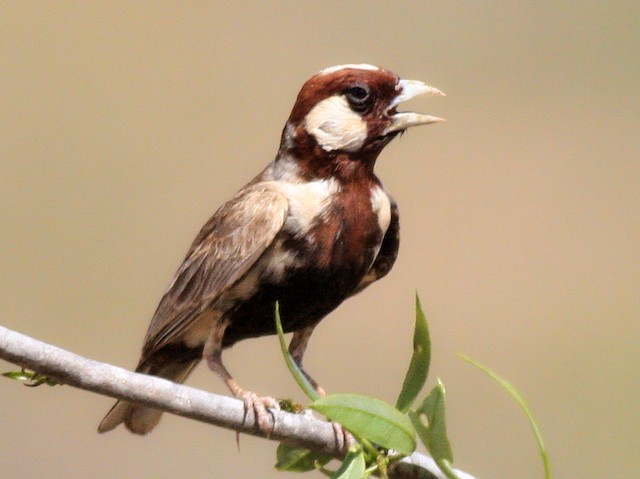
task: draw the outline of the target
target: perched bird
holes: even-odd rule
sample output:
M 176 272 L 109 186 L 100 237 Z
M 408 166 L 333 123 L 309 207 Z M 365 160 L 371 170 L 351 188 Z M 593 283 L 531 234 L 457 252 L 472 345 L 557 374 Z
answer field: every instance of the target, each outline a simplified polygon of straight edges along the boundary
M 399 241 L 398 207 L 373 171 L 376 158 L 390 141 L 409 127 L 443 121 L 436 117 L 410 112 L 397 112 L 398 104 L 419 95 L 444 95 L 440 91 L 421 82 L 401 79 L 391 72 L 367 64 L 331 66 L 315 74 L 303 85 L 282 134 L 277 157 L 254 179 L 214 213 L 197 236 L 159 304 L 148 329 L 136 371 L 183 383 L 202 358 L 225 382 L 234 396 L 241 398 L 257 418 L 276 402 L 241 389 L 222 363 L 222 351 L 243 339 L 274 334 L 274 304 L 278 300 L 284 331 L 294 333 L 288 350 L 302 371 L 302 359 L 311 334 L 319 321 L 343 302 L 389 272 L 397 256 Z M 122 423 L 132 432 L 145 435 L 155 427 L 162 413 L 158 409 L 119 400 L 99 425 L 99 432 L 107 432 Z M 304 372 L 321 395 L 323 390 Z

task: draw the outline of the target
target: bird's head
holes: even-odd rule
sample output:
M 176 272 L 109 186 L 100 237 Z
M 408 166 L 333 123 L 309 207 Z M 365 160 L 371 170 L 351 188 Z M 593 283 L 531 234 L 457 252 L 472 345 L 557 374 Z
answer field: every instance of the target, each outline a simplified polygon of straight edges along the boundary
M 283 132 L 279 156 L 293 157 L 298 163 L 304 176 L 315 177 L 339 174 L 348 176 L 361 171 L 372 172 L 376 158 L 385 145 L 409 127 L 444 121 L 440 118 L 413 112 L 398 112 L 397 108 L 400 103 L 420 95 L 445 95 L 440 91 L 417 80 L 405 80 L 386 70 L 364 64 L 329 67 L 315 74 L 303 85 Z

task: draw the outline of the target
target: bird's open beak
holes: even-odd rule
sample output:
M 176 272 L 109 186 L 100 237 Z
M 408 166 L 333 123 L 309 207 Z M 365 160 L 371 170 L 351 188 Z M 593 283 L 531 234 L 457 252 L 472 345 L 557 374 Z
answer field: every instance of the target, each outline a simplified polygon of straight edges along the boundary
M 416 80 L 399 80 L 396 88 L 401 91 L 389 107 L 391 123 L 384 131 L 384 135 L 395 132 L 402 131 L 410 127 L 414 126 L 446 121 L 442 118 L 413 112 L 393 112 L 399 103 L 409 100 L 417 96 L 425 95 L 434 96 L 445 96 L 445 94 L 439 90 Z

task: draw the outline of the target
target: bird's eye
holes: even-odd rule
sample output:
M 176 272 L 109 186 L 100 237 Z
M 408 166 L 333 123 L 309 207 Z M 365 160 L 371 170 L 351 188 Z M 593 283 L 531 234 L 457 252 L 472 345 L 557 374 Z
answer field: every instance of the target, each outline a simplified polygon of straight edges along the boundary
M 352 109 L 356 111 L 361 112 L 367 110 L 370 105 L 371 101 L 371 92 L 369 87 L 365 85 L 360 85 L 349 88 L 345 93 L 346 97 Z

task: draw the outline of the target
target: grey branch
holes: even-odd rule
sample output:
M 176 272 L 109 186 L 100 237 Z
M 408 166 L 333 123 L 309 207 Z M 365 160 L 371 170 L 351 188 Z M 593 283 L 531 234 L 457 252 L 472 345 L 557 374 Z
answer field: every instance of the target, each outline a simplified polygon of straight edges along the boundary
M 141 403 L 168 412 L 251 435 L 264 436 L 255 425 L 252 415 L 245 416 L 243 402 L 237 399 L 207 392 L 159 378 L 136 373 L 111 365 L 86 358 L 54 346 L 50 345 L 0 326 L 0 358 L 50 377 L 63 384 L 109 396 Z M 334 429 L 331 424 L 306 414 L 295 414 L 282 411 L 272 411 L 274 424 L 269 439 L 291 443 L 319 452 L 329 453 L 340 459 L 344 454 L 342 443 L 336 437 Z M 390 470 L 390 477 L 400 479 L 405 478 L 446 479 L 431 457 L 415 453 L 403 460 L 403 464 Z M 471 475 L 458 471 L 460 479 L 474 479 Z

